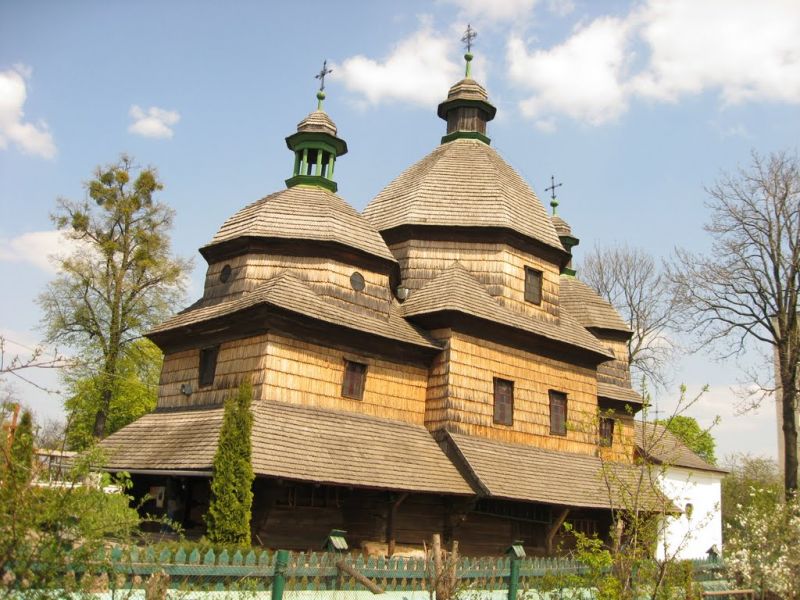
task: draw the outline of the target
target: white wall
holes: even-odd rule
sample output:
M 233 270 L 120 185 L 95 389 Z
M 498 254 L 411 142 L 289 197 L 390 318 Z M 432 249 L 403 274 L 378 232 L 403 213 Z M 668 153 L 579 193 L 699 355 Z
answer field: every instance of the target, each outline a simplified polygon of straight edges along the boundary
M 658 545 L 657 556 L 660 559 L 675 557 L 681 559 L 706 558 L 708 549 L 714 544 L 722 552 L 721 491 L 721 481 L 723 474 L 670 466 L 660 477 L 661 488 L 677 507 L 684 511 L 689 502 L 694 506 L 690 517 L 685 513 L 672 517 L 667 517 L 665 527 Z

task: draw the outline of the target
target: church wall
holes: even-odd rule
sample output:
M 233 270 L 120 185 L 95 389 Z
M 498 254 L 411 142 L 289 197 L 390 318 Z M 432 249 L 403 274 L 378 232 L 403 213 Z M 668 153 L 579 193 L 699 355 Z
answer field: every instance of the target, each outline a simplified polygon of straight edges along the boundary
M 425 426 L 432 431 L 436 431 L 445 425 L 448 419 L 449 371 L 450 354 L 449 349 L 449 340 L 451 336 L 451 330 L 447 329 L 431 330 L 429 334 L 435 339 L 445 342 L 444 348 L 434 359 L 429 370 L 426 394 L 425 415 Z
M 554 450 L 591 454 L 597 453 L 597 436 L 596 431 L 597 399 L 596 373 L 594 369 L 583 367 L 454 332 L 450 338 L 449 351 L 449 371 L 447 409 L 447 427 L 454 431 L 501 441 L 533 445 Z M 514 382 L 513 424 L 509 426 L 493 423 L 493 380 L 496 376 Z M 549 405 L 549 389 L 567 393 L 567 435 L 550 435 Z
M 630 372 L 628 362 L 628 348 L 626 342 L 604 338 L 596 334 L 601 344 L 612 352 L 616 356 L 614 360 L 601 363 L 598 367 L 598 381 L 617 385 L 627 387 L 631 386 Z
M 480 281 L 502 304 L 533 316 L 553 321 L 558 320 L 559 310 L 558 296 L 560 283 L 559 266 L 502 243 L 491 243 L 420 240 L 412 239 L 390 245 L 390 249 L 400 264 L 402 283 L 412 291 L 418 289 L 457 260 Z M 543 273 L 541 306 L 524 301 L 525 266 L 531 267 Z
M 220 344 L 213 384 L 202 388 L 198 383 L 200 348 L 165 354 L 159 385 L 158 408 L 170 408 L 200 406 L 222 404 L 227 397 L 231 395 L 245 379 L 249 378 L 254 387 L 254 394 L 258 397 L 263 379 L 264 360 L 267 346 L 267 335 L 262 335 Z M 191 386 L 192 392 L 189 396 L 180 391 L 182 383 Z
M 264 385 L 259 398 L 317 407 L 350 411 L 423 425 L 428 372 L 427 369 L 361 355 L 298 340 L 270 332 L 265 366 Z M 345 359 L 367 364 L 367 369 L 363 399 L 359 400 L 343 397 L 341 392 L 344 373 Z
M 213 303 L 236 298 L 286 270 L 306 282 L 321 296 L 338 303 L 357 307 L 377 316 L 386 316 L 391 299 L 388 275 L 374 272 L 327 258 L 300 256 L 283 256 L 263 254 L 247 254 L 211 264 L 207 270 L 203 301 Z M 350 282 L 351 275 L 357 271 L 364 277 L 365 287 L 363 291 L 355 291 Z M 225 265 L 230 265 L 232 270 L 230 278 L 225 284 L 220 281 L 220 274 Z

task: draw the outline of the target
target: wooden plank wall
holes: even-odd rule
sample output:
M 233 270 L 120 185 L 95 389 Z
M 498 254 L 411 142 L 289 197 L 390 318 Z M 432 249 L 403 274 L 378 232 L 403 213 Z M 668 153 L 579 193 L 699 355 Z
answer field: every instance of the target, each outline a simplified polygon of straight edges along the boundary
M 424 368 L 374 358 L 297 340 L 271 332 L 266 350 L 264 381 L 265 385 L 258 397 L 304 405 L 356 412 L 423 425 L 424 419 L 428 371 Z M 364 392 L 362 401 L 341 396 L 345 359 L 364 363 L 368 365 Z
M 408 240 L 390 246 L 401 267 L 401 281 L 412 291 L 419 288 L 457 260 L 486 287 L 489 292 L 505 305 L 527 314 L 555 322 L 559 316 L 559 294 L 560 276 L 558 266 L 505 244 L 452 242 L 448 241 Z M 542 303 L 537 306 L 524 300 L 524 282 L 526 265 L 543 272 Z
M 259 397 L 264 379 L 265 358 L 267 353 L 267 335 L 262 335 L 220 344 L 214 381 L 211 386 L 200 388 L 198 381 L 200 348 L 165 354 L 159 385 L 158 408 L 170 408 L 200 406 L 222 404 L 229 395 L 234 392 L 245 378 L 249 378 L 253 385 L 255 397 Z M 189 384 L 193 390 L 190 396 L 180 392 L 181 384 Z
M 447 427 L 457 432 L 508 442 L 527 444 L 559 451 L 593 454 L 597 452 L 596 418 L 598 405 L 595 370 L 574 365 L 521 350 L 468 336 L 455 331 L 450 338 L 449 353 L 450 357 L 447 408 Z M 514 381 L 513 425 L 509 426 L 493 424 L 493 377 Z M 548 393 L 550 389 L 567 393 L 568 399 L 568 430 L 566 436 L 550 435 L 549 406 Z
M 435 431 L 447 424 L 448 414 L 449 378 L 450 345 L 449 341 L 451 334 L 451 330 L 447 329 L 429 331 L 432 337 L 445 343 L 444 349 L 434 358 L 429 371 L 426 394 L 425 415 L 425 425 L 431 431 Z
M 261 254 L 247 254 L 208 265 L 205 283 L 204 302 L 210 304 L 236 298 L 286 270 L 305 281 L 320 295 L 336 303 L 354 306 L 376 316 L 386 318 L 392 299 L 388 275 L 374 272 L 323 257 L 298 257 Z M 361 273 L 365 281 L 364 291 L 356 292 L 350 284 L 350 277 L 356 271 Z M 231 278 L 225 283 L 220 282 L 219 275 L 226 264 L 232 267 Z

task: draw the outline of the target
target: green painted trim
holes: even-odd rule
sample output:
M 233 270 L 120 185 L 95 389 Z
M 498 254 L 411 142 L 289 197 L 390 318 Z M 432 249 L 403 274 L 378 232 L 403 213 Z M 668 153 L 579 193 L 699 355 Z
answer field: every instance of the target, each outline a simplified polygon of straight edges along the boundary
M 288 189 L 300 185 L 306 185 L 320 187 L 327 189 L 335 193 L 338 189 L 338 186 L 336 182 L 321 176 L 309 175 L 296 175 L 284 181 Z
M 576 270 L 573 269 L 568 267 L 563 267 L 560 274 L 563 275 L 571 277 L 575 277 L 576 275 Z
M 441 143 L 444 144 L 452 141 L 456 139 L 472 139 L 479 140 L 489 146 L 491 142 L 490 138 L 485 135 L 478 132 L 470 131 L 457 131 L 446 135 L 441 138 Z
M 487 101 L 463 98 L 458 98 L 451 100 L 446 100 L 438 105 L 437 114 L 440 118 L 447 120 L 447 114 L 454 109 L 461 107 L 473 107 L 478 108 L 487 113 L 487 122 L 494 118 L 497 110 L 494 106 Z
M 292 150 L 302 149 L 307 147 L 318 148 L 323 147 L 329 151 L 341 156 L 347 153 L 347 146 L 345 141 L 328 133 L 318 132 L 298 132 L 285 138 L 286 143 L 288 148 Z

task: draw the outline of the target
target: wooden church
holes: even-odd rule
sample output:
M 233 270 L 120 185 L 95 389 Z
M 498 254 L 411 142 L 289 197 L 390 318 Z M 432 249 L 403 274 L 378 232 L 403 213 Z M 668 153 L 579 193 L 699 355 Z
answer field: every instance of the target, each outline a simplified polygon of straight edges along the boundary
M 167 512 L 190 529 L 202 530 L 223 403 L 246 378 L 254 384 L 252 456 L 255 477 L 252 522 L 253 540 L 271 548 L 317 549 L 331 529 L 344 529 L 351 548 L 369 545 L 391 555 L 397 546 L 419 546 L 434 533 L 459 541 L 463 555 L 502 553 L 513 540 L 522 540 L 530 556 L 556 553 L 563 521 L 580 531 L 607 535 L 617 505 L 603 465 L 614 464 L 624 476 L 634 457 L 633 419 L 643 400 L 631 389 L 626 344 L 631 332 L 614 309 L 574 276 L 570 253 L 578 241 L 562 218 L 549 214 L 526 182 L 492 149 L 486 128 L 496 112 L 483 87 L 470 76 L 471 52 L 466 52 L 466 77 L 451 87 L 437 114 L 448 124 L 439 146 L 390 182 L 360 214 L 338 195 L 333 171 L 348 147 L 323 109 L 324 85 L 316 108 L 286 140 L 295 164 L 285 188 L 245 207 L 229 218 L 200 252 L 208 264 L 203 297 L 147 335 L 165 354 L 156 410 L 104 440 L 110 470 L 131 472 L 137 494 L 152 493 L 147 510 Z

